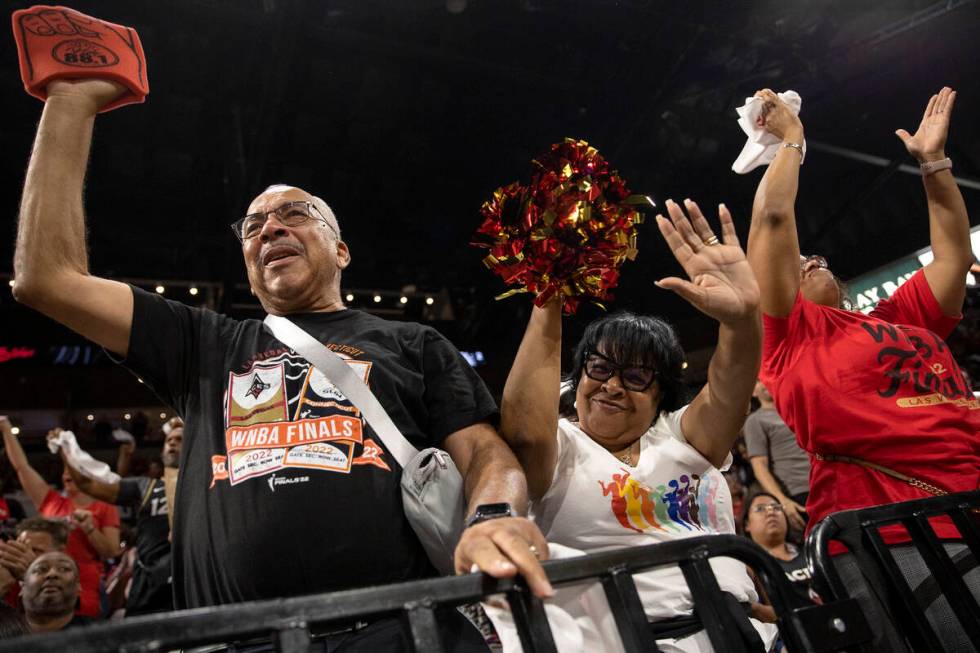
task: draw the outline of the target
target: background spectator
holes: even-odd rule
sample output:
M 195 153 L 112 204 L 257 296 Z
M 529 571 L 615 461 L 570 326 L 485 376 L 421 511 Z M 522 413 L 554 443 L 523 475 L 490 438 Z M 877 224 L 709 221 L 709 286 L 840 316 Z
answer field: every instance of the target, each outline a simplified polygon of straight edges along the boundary
M 78 601 L 81 588 L 79 577 L 79 568 L 73 559 L 65 553 L 56 551 L 43 554 L 36 559 L 28 569 L 23 583 L 22 600 L 26 619 L 32 632 L 37 633 L 49 632 L 91 623 L 91 618 L 75 614 L 74 608 Z
M 795 435 L 786 425 L 776 410 L 772 396 L 761 381 L 757 381 L 753 395 L 760 403 L 760 408 L 748 416 L 743 428 L 749 460 L 756 479 L 763 490 L 776 498 L 781 505 L 792 528 L 801 536 L 806 522 L 805 506 L 809 489 L 810 462 L 808 454 L 800 448 Z
M 62 474 L 65 491 L 64 497 L 54 491 L 34 468 L 30 465 L 18 439 L 12 433 L 9 420 L 4 417 L 0 419 L 0 425 L 8 458 L 16 471 L 21 484 L 41 515 L 50 518 L 63 518 L 71 527 L 66 550 L 77 563 L 82 584 L 81 603 L 78 610 L 79 614 L 99 619 L 102 614 L 100 591 L 103 575 L 102 561 L 119 555 L 119 518 L 117 509 L 113 506 L 97 500 L 79 491 L 68 472 Z M 57 433 L 57 429 L 49 433 L 49 438 Z

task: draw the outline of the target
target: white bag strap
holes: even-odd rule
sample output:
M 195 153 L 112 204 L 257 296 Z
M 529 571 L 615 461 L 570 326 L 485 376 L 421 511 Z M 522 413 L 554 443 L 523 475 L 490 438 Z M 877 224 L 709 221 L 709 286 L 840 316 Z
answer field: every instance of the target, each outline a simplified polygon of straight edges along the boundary
M 358 377 L 344 360 L 286 317 L 267 315 L 263 323 L 272 331 L 275 337 L 301 355 L 322 373 L 357 407 L 398 463 L 404 470 L 418 451 L 400 432 L 366 383 Z

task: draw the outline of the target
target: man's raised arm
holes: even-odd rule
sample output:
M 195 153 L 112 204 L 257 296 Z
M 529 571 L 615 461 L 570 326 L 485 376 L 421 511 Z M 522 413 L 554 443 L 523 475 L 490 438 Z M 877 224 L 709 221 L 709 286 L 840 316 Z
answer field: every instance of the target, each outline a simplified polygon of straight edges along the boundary
M 14 262 L 15 280 L 13 291 L 15 298 L 117 354 L 126 355 L 132 322 L 133 301 L 132 292 L 126 284 L 91 276 L 88 271 L 83 202 L 83 188 L 95 117 L 100 108 L 123 93 L 123 87 L 111 81 L 90 79 L 75 81 L 58 80 L 51 83 L 28 167 L 21 205 Z

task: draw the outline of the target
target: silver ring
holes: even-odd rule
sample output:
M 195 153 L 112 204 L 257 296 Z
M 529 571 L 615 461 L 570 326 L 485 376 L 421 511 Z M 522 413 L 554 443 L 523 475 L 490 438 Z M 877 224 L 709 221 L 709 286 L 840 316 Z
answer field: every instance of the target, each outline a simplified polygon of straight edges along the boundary
M 719 245 L 721 243 L 720 242 L 717 237 L 713 233 L 708 239 L 704 241 L 707 246 Z
M 532 554 L 535 558 L 539 558 L 539 552 L 537 548 L 534 544 L 529 544 L 529 549 Z

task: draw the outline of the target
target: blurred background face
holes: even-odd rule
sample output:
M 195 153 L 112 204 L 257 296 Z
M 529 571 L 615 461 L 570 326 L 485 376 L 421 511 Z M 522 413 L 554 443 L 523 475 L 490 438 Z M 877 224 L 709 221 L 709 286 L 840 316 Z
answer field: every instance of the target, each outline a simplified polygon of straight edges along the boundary
M 161 456 L 164 467 L 178 468 L 182 443 L 183 427 L 174 427 L 166 437 Z
M 22 531 L 18 537 L 17 540 L 28 545 L 37 557 L 38 556 L 58 549 L 50 533 L 43 531 Z
M 71 557 L 61 552 L 50 552 L 40 556 L 32 562 L 25 574 L 22 592 L 22 596 L 26 613 L 55 616 L 67 614 L 73 611 L 80 590 L 77 567 Z
M 785 541 L 788 526 L 786 517 L 779 502 L 773 497 L 765 495 L 761 495 L 754 498 L 749 508 L 748 517 L 745 529 L 752 539 L 758 543 L 771 542 L 776 541 L 781 542 Z
M 156 461 L 152 461 L 149 465 L 148 474 L 149 477 L 159 479 L 163 477 L 164 471 L 163 467 L 161 463 Z
M 63 471 L 62 478 L 63 487 L 67 494 L 70 496 L 78 494 L 80 492 L 77 486 L 73 480 L 71 476 L 67 471 Z
M 766 402 L 767 403 L 772 401 L 772 397 L 768 390 L 765 386 L 761 381 L 757 381 L 754 388 L 753 395 L 755 398 L 762 402 Z

